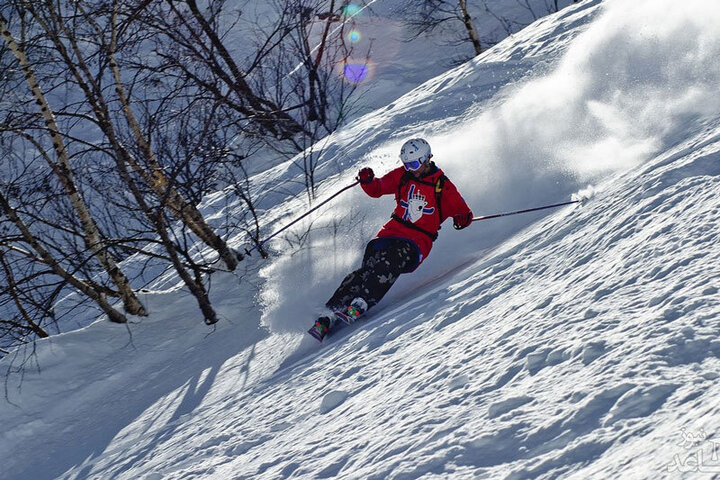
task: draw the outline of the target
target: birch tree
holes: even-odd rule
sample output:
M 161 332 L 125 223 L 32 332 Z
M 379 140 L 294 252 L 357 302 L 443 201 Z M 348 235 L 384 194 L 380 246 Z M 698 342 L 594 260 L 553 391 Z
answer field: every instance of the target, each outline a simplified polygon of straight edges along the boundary
M 407 4 L 407 11 L 408 23 L 413 30 L 414 39 L 419 35 L 428 34 L 438 30 L 455 31 L 454 24 L 461 24 L 464 34 L 460 36 L 459 44 L 470 43 L 476 56 L 484 52 L 473 18 L 469 12 L 467 0 L 409 0 Z
M 66 194 L 75 210 L 82 226 L 87 247 L 92 253 L 94 258 L 101 264 L 119 291 L 126 310 L 133 315 L 146 315 L 145 309 L 133 291 L 127 278 L 115 260 L 109 252 L 99 229 L 77 187 L 63 138 L 55 120 L 55 116 L 46 98 L 30 64 L 24 52 L 19 46 L 8 29 L 6 19 L 0 15 L 0 34 L 18 62 L 34 98 L 40 110 L 54 149 L 56 160 L 52 159 L 49 155 L 45 155 L 48 165 L 62 185 Z
M 58 307 L 73 311 L 62 298 L 98 306 L 114 322 L 128 321 L 111 301 L 118 297 L 127 305 L 134 294 L 129 283 L 147 284 L 170 267 L 196 299 L 206 324 L 219 320 L 211 304 L 208 278 L 218 260 L 233 271 L 242 256 L 227 244 L 226 235 L 245 233 L 262 254 L 260 208 L 254 203 L 265 193 L 252 184 L 252 172 L 258 170 L 255 154 L 276 163 L 293 158 L 303 173 L 309 201 L 313 201 L 319 140 L 331 134 L 348 116 L 354 87 L 337 76 L 335 67 L 354 54 L 344 41 L 346 0 L 271 0 L 263 5 L 267 19 L 232 10 L 231 2 L 182 0 L 33 1 L 9 0 L 1 6 L 2 24 L 0 59 L 6 68 L 0 80 L 0 92 L 8 76 L 19 75 L 0 102 L 0 140 L 25 168 L 16 179 L 0 179 L 2 226 L 9 234 L 0 241 L 0 275 L 8 287 L 0 289 L 0 317 L 19 340 L 54 332 L 46 326 L 58 324 Z M 214 217 L 212 228 L 197 208 L 207 195 L 219 191 L 244 206 Z M 118 263 L 132 255 L 132 279 L 119 269 Z M 16 87 L 23 82 L 26 96 Z M 39 162 L 46 165 L 37 176 Z M 3 304 L 13 313 L 6 317 Z M 19 32 L 15 39 L 9 29 Z

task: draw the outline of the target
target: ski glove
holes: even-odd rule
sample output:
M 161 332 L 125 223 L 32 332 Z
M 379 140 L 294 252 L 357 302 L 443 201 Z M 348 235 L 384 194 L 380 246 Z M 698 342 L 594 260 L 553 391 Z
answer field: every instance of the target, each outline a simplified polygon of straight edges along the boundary
M 372 182 L 375 176 L 373 171 L 370 167 L 366 167 L 360 170 L 358 178 L 361 184 L 368 184 Z
M 453 227 L 458 230 L 464 229 L 469 226 L 472 222 L 472 213 L 465 213 L 463 214 L 458 214 L 453 217 Z

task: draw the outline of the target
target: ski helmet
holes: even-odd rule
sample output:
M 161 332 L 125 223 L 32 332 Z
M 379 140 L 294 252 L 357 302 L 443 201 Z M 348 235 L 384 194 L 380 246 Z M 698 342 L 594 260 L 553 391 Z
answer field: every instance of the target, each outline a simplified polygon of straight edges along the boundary
M 406 170 L 414 171 L 419 169 L 422 165 L 430 159 L 432 155 L 430 145 L 425 139 L 419 138 L 414 138 L 405 142 L 401 148 L 400 157 L 401 160 L 405 166 Z

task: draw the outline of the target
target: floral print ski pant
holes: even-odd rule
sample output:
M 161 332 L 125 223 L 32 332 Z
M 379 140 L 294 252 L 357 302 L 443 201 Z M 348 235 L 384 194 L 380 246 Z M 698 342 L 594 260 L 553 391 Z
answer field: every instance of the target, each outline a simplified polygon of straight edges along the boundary
M 374 239 L 367 244 L 363 260 L 362 267 L 346 276 L 337 290 L 326 304 L 327 307 L 335 311 L 344 309 L 357 297 L 362 297 L 367 303 L 369 309 L 377 304 L 389 290 L 398 278 L 400 274 L 412 272 L 420 264 L 420 256 L 418 248 L 413 242 L 404 239 L 382 237 Z

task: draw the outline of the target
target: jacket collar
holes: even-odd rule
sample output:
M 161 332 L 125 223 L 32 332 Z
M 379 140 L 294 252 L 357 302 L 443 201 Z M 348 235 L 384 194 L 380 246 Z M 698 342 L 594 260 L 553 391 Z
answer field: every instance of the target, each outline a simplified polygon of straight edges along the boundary
M 403 182 L 408 181 L 418 181 L 426 183 L 433 183 L 434 185 L 435 179 L 433 178 L 440 174 L 442 174 L 442 170 L 432 161 L 430 163 L 430 167 L 427 172 L 421 177 L 417 178 L 410 172 L 401 167 L 398 168 L 403 170 L 403 174 L 404 178 Z
M 431 176 L 435 174 L 440 170 L 437 166 L 432 160 L 430 163 L 430 167 L 427 173 L 420 178 L 424 179 Z
M 432 177 L 436 176 L 441 170 L 437 167 L 435 163 L 431 161 L 430 163 L 430 167 L 426 173 L 422 176 L 416 179 L 413 175 L 409 178 L 421 181 L 432 181 Z

